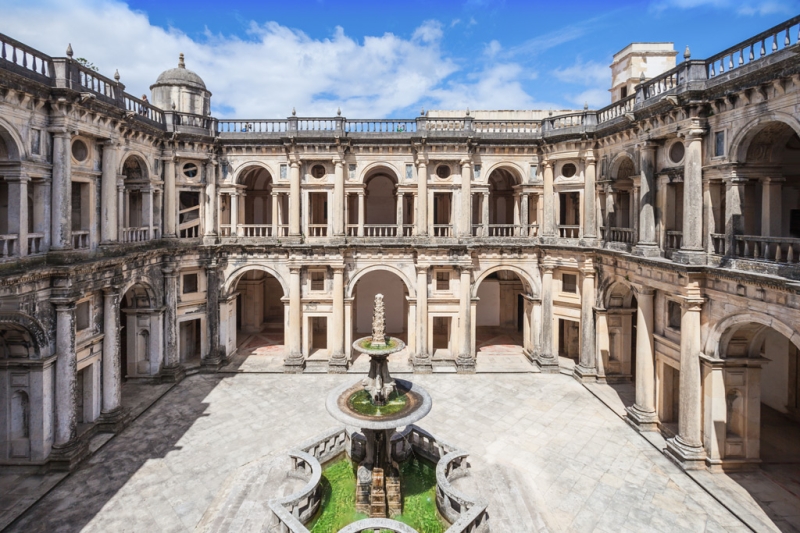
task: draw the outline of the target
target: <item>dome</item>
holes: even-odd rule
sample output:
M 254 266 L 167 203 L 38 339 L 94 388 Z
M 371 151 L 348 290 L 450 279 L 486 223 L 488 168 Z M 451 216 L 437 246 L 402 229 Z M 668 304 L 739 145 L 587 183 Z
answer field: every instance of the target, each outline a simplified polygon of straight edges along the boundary
M 167 70 L 160 74 L 155 83 L 150 87 L 167 86 L 185 86 L 192 87 L 197 89 L 206 90 L 206 86 L 202 79 L 193 71 L 186 69 L 184 61 L 184 54 L 180 53 L 178 67 Z

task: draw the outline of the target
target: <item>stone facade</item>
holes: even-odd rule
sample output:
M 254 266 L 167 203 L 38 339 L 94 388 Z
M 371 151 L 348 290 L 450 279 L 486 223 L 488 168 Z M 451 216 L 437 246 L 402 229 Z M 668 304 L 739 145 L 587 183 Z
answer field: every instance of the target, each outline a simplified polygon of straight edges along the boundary
M 84 67 L 68 56 L 54 58 L 0 35 L 0 323 L 0 464 L 42 469 L 71 468 L 88 453 L 87 442 L 97 431 L 117 431 L 127 423 L 120 401 L 121 379 L 178 381 L 187 372 L 214 371 L 237 354 L 238 336 L 259 331 L 282 336 L 284 369 L 292 373 L 320 363 L 332 373 L 347 370 L 355 338 L 367 333 L 374 294 L 386 294 L 386 333 L 404 339 L 415 371 L 429 373 L 434 365 L 448 365 L 460 372 L 475 372 L 477 331 L 488 326 L 517 328 L 525 355 L 543 371 L 559 371 L 559 356 L 576 358 L 575 377 L 583 381 L 635 380 L 636 400 L 627 419 L 638 428 L 671 434 L 670 452 L 684 467 L 745 467 L 759 463 L 760 404 L 799 418 L 800 276 L 800 67 L 796 18 L 773 29 L 765 39 L 749 40 L 707 60 L 686 59 L 672 69 L 675 53 L 634 43 L 622 52 L 662 54 L 666 72 L 651 72 L 635 85 L 615 57 L 614 90 L 628 83 L 631 92 L 604 109 L 572 112 L 434 112 L 409 120 L 355 120 L 342 117 L 239 121 L 216 119 L 208 113 L 211 94 L 182 61 L 152 85 L 154 105 L 125 94 L 123 84 Z

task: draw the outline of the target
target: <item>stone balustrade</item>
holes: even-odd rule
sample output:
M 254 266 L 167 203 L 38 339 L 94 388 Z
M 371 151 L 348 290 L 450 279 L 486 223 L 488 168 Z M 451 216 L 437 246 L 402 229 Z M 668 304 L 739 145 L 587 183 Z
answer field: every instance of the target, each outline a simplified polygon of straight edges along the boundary
M 309 521 L 316 513 L 321 503 L 322 495 L 320 488 L 320 482 L 322 474 L 322 468 L 320 462 L 313 456 L 308 453 L 300 451 L 290 451 L 288 455 L 292 458 L 293 469 L 290 475 L 307 481 L 305 485 L 297 492 L 286 497 L 271 500 L 268 505 L 273 514 L 271 525 L 274 530 L 284 533 L 309 533 L 303 524 Z
M 710 233 L 711 245 L 711 249 L 712 253 L 716 255 L 720 255 L 724 256 L 726 253 L 726 235 L 724 234 Z
M 635 93 L 597 111 L 598 123 L 601 124 L 626 115 L 633 112 L 635 103 L 636 102 Z
M 666 250 L 679 250 L 682 245 L 683 235 L 683 231 L 671 230 L 667 230 L 666 233 L 666 239 L 665 246 Z
M 121 241 L 126 243 L 133 242 L 140 242 L 150 240 L 150 227 L 127 227 L 125 228 L 121 228 Z
M 129 114 L 136 115 L 151 121 L 156 124 L 161 125 L 165 125 L 165 116 L 163 111 L 150 103 L 127 94 L 123 94 L 123 101 L 125 108 Z
M 468 453 L 457 451 L 452 451 L 441 458 L 437 464 L 436 474 L 437 484 L 436 492 L 437 506 L 440 512 L 452 525 L 447 531 L 470 532 L 484 532 L 489 531 L 488 522 L 487 503 L 479 500 L 470 499 L 452 486 L 451 482 L 461 477 L 468 475 L 469 464 L 467 460 Z
M 28 255 L 34 255 L 44 253 L 44 233 L 28 233 Z
M 786 264 L 796 264 L 800 258 L 797 253 L 800 253 L 800 239 L 762 236 L 742 235 L 738 235 L 734 237 L 734 249 L 730 252 L 737 257 Z
M 53 76 L 53 71 L 52 58 L 28 46 L 5 35 L 0 34 L 0 64 L 5 69 L 14 71 L 27 76 L 30 76 L 41 81 L 49 81 Z
M 416 120 L 367 120 L 346 120 L 344 124 L 344 131 L 348 133 L 414 133 L 418 131 Z
M 558 231 L 561 238 L 575 239 L 579 238 L 580 234 L 580 225 L 558 225 Z
M 364 224 L 364 236 L 369 237 L 396 237 L 398 226 L 395 224 Z
M 326 237 L 328 234 L 328 224 L 308 224 L 308 237 Z
M 84 230 L 82 231 L 72 231 L 72 244 L 74 249 L 89 249 L 89 231 Z
M 634 245 L 634 230 L 630 228 L 610 227 L 600 226 L 601 238 L 606 241 L 613 242 L 617 242 Z
M 433 237 L 449 237 L 453 236 L 453 230 L 451 224 L 434 224 L 432 230 L 433 228 Z
M 289 121 L 284 119 L 273 120 L 267 119 L 251 119 L 249 120 L 241 119 L 235 120 L 220 120 L 217 124 L 217 133 L 284 133 L 288 131 Z
M 8 235 L 0 235 L 0 258 L 4 259 L 18 255 L 17 245 L 18 239 L 18 235 L 14 234 L 10 234 Z
M 537 134 L 541 133 L 542 129 L 541 121 L 537 120 L 475 120 L 473 123 L 473 131 L 480 133 L 484 133 L 489 134 L 493 133 L 502 134 Z

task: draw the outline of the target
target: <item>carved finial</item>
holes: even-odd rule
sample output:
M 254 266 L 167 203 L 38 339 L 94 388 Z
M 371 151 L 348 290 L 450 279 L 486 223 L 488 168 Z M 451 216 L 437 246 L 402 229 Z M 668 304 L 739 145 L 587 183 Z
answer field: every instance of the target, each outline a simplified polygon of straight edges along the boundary
M 176 108 L 176 104 L 173 102 L 171 106 L 172 110 L 174 111 Z
M 120 79 L 120 75 L 118 69 L 115 70 L 114 78 L 118 83 Z
M 186 68 L 185 66 L 184 53 L 180 53 L 179 55 L 179 59 L 178 68 Z
M 691 55 L 690 49 L 688 45 L 687 45 L 684 52 L 684 58 L 687 62 L 690 59 Z
M 585 102 L 584 106 L 584 110 L 588 110 L 589 106 L 588 107 L 588 102 Z
M 470 116 L 470 110 L 467 106 L 466 112 L 466 116 Z
M 553 115 L 553 111 L 551 108 L 548 112 L 548 116 L 552 116 Z
M 292 109 L 292 116 L 296 116 L 296 110 L 294 106 Z
M 337 108 L 337 116 L 341 116 L 341 108 L 339 108 L 341 107 Z
M 642 83 L 646 80 L 645 73 L 642 71 L 640 75 L 640 83 Z
M 70 58 L 72 58 L 74 54 L 71 45 L 71 43 L 68 43 L 68 46 L 66 50 L 66 55 Z
M 421 109 L 420 114 L 421 116 L 425 116 L 425 111 L 424 107 L 422 108 Z

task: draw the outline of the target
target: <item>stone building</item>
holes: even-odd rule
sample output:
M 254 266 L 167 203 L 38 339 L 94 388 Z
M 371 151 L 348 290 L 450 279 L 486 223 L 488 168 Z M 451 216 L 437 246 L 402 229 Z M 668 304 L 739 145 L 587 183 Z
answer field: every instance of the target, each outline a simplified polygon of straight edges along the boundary
M 87 442 L 97 432 L 117 432 L 128 422 L 121 401 L 123 380 L 179 380 L 188 372 L 214 372 L 236 354 L 241 336 L 262 331 L 282 338 L 284 371 L 347 371 L 353 339 L 369 330 L 370 305 L 376 291 L 386 295 L 387 332 L 405 339 L 415 372 L 430 372 L 435 365 L 475 372 L 477 338 L 485 327 L 511 331 L 530 361 L 546 372 L 559 371 L 559 356 L 575 358 L 577 380 L 633 381 L 637 398 L 628 420 L 642 431 L 664 431 L 674 459 L 687 468 L 746 468 L 759 463 L 763 412 L 799 419 L 800 280 L 800 70 L 797 17 L 707 59 L 695 60 L 686 51 L 677 65 L 672 45 L 633 43 L 614 57 L 611 104 L 603 109 L 554 112 L 432 112 L 407 120 L 290 117 L 278 120 L 221 120 L 210 114 L 211 92 L 183 61 L 157 78 L 149 104 L 128 94 L 118 75 L 109 78 L 78 63 L 71 54 L 54 58 L 0 34 L 0 464 L 43 470 L 71 468 L 88 453 Z

